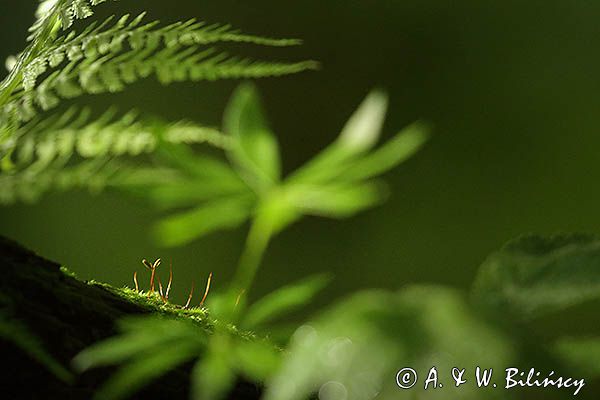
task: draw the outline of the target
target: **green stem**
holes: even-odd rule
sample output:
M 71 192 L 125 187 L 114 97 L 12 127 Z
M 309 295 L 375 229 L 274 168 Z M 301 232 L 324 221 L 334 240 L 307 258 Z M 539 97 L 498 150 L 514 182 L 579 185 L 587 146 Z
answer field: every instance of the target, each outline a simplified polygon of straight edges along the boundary
M 256 273 L 262 261 L 264 254 L 273 235 L 271 219 L 264 214 L 259 213 L 253 223 L 248 234 L 244 250 L 241 256 L 236 273 L 235 273 L 231 288 L 231 294 L 237 299 L 237 314 L 244 308 L 246 297 L 256 275 Z
M 24 51 L 10 73 L 4 80 L 0 82 L 0 106 L 4 105 L 9 101 L 10 97 L 22 81 L 23 73 L 23 68 L 40 53 L 45 46 L 52 38 L 56 32 L 60 27 L 58 12 L 63 5 L 64 1 L 56 3 L 44 23 L 38 34 Z

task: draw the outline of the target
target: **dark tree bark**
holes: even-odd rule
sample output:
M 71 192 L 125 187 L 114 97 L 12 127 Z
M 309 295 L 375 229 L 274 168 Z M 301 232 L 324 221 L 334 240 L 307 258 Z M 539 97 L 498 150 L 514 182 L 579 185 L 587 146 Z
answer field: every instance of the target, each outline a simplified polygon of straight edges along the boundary
M 0 236 L 0 313 L 5 320 L 18 322 L 39 340 L 47 352 L 67 368 L 75 355 L 88 346 L 115 333 L 115 321 L 124 316 L 148 312 L 140 306 L 131 303 L 103 288 L 82 282 L 62 272 L 59 264 L 45 259 Z M 64 383 L 10 340 L 0 338 L 0 358 L 4 372 L 0 374 L 2 398 L 13 399 L 61 398 L 66 399 L 90 399 L 94 391 L 109 373 L 108 369 L 92 371 L 75 377 L 74 383 Z M 136 397 L 147 399 L 188 399 L 188 379 L 189 365 L 169 374 L 140 392 Z M 230 399 L 259 399 L 260 391 L 256 385 L 240 382 L 230 395 Z

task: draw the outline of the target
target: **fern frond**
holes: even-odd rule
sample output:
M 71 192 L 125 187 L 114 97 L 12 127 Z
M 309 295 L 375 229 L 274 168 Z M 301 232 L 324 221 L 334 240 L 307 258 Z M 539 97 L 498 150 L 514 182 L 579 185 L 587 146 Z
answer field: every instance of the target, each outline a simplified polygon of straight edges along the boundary
M 10 204 L 18 201 L 33 202 L 48 191 L 62 191 L 79 188 L 86 188 L 92 192 L 97 192 L 107 186 L 121 186 L 134 187 L 142 185 L 156 184 L 164 177 L 165 184 L 176 182 L 178 175 L 173 169 L 156 166 L 130 165 L 123 157 L 152 153 L 163 143 L 175 144 L 206 143 L 219 148 L 228 148 L 230 139 L 215 129 L 184 121 L 169 123 L 140 119 L 134 110 L 118 117 L 113 108 L 96 118 L 91 118 L 91 110 L 74 108 L 47 118 L 35 118 L 13 132 L 9 139 L 3 141 L 0 135 L 0 204 Z
M 178 179 L 179 172 L 166 168 L 151 167 L 141 167 L 125 163 L 121 160 L 104 157 L 100 158 L 86 159 L 76 164 L 64 166 L 58 165 L 50 165 L 43 169 L 35 168 L 30 168 L 14 173 L 6 173 L 0 174 L 0 205 L 9 205 L 18 202 L 32 203 L 38 201 L 41 196 L 49 192 L 62 192 L 77 189 L 86 189 L 92 193 L 97 193 L 108 187 L 147 185 L 151 182 L 155 184 L 159 182 L 171 182 Z
M 54 166 L 50 168 L 31 168 L 15 173 L 8 173 L 0 174 L 0 186 L 2 190 L 0 194 L 0 204 L 10 204 L 20 201 L 32 203 L 38 200 L 42 194 L 52 190 L 57 191 L 86 187 L 93 191 L 97 191 L 103 188 L 110 177 L 116 171 L 104 159 L 91 159 L 74 166 Z
M 10 141 L 0 142 L 0 157 L 5 170 L 27 168 L 42 169 L 59 160 L 64 164 L 73 156 L 85 158 L 131 156 L 153 152 L 161 141 L 174 144 L 185 143 L 207 143 L 220 148 L 227 148 L 230 139 L 215 129 L 183 121 L 169 124 L 158 121 L 147 121 L 138 118 L 137 112 L 132 111 L 118 117 L 114 109 L 109 110 L 96 119 L 92 119 L 90 109 L 71 108 L 65 112 L 43 119 L 37 118 L 27 123 L 15 131 Z M 9 157 L 8 161 L 3 159 Z
M 217 43 L 230 42 L 279 47 L 297 45 L 300 41 L 292 39 L 279 39 L 243 34 L 227 25 L 209 25 L 193 19 L 162 26 L 156 21 L 144 23 L 144 13 L 132 18 L 128 15 L 89 24 L 80 32 L 70 29 L 75 19 L 83 19 L 92 15 L 92 7 L 108 0 L 41 0 L 36 22 L 30 30 L 29 45 L 10 63 L 11 72 L 0 84 L 0 203 L 10 203 L 20 199 L 31 201 L 51 188 L 60 190 L 72 187 L 100 188 L 119 175 L 119 184 L 134 185 L 152 181 L 154 172 L 162 171 L 160 166 L 147 167 L 143 174 L 140 167 L 123 164 L 124 157 L 155 152 L 161 144 L 196 143 L 205 142 L 220 148 L 230 148 L 230 139 L 214 129 L 187 122 L 169 123 L 139 118 L 135 112 L 118 115 L 112 110 L 94 119 L 90 110 L 73 108 L 47 118 L 43 112 L 54 108 L 64 99 L 71 99 L 81 95 L 123 91 L 131 83 L 154 75 L 162 83 L 233 78 L 253 78 L 284 75 L 317 68 L 314 61 L 288 62 L 257 61 L 231 56 L 213 47 Z
M 225 25 L 207 25 L 194 19 L 158 28 L 158 21 L 141 25 L 144 13 L 131 20 L 127 14 L 116 21 L 111 17 L 99 25 L 93 24 L 79 34 L 72 32 L 55 40 L 53 44 L 30 61 L 23 71 L 23 89 L 11 95 L 11 101 L 4 109 L 14 112 L 18 120 L 26 121 L 37 113 L 36 107 L 47 110 L 55 106 L 64 98 L 73 98 L 85 93 L 90 94 L 121 91 L 128 84 L 155 74 L 161 83 L 166 84 L 176 81 L 190 81 L 236 78 L 252 78 L 284 75 L 317 68 L 314 61 L 290 63 L 260 62 L 232 57 L 213 48 L 202 49 L 198 47 L 221 42 L 240 42 L 271 46 L 287 46 L 299 44 L 298 40 L 266 38 L 242 34 Z M 41 83 L 37 84 L 38 76 L 48 73 Z
M 36 21 L 29 29 L 30 34 L 27 39 L 30 43 L 20 55 L 16 61 L 11 63 L 12 67 L 9 74 L 0 84 L 0 106 L 5 104 L 10 96 L 23 82 L 24 78 L 23 69 L 30 68 L 37 73 L 43 73 L 45 66 L 38 62 L 34 62 L 31 68 L 31 64 L 42 51 L 51 45 L 61 27 L 65 29 L 69 28 L 75 19 L 83 19 L 93 15 L 92 7 L 107 0 L 41 0 L 36 12 Z
M 92 7 L 97 5 L 107 0 L 41 0 L 36 12 L 36 20 L 29 30 L 30 34 L 28 38 L 31 41 L 43 34 L 43 31 L 49 27 L 53 28 L 59 26 L 64 30 L 68 29 L 76 19 L 84 19 L 93 15 Z

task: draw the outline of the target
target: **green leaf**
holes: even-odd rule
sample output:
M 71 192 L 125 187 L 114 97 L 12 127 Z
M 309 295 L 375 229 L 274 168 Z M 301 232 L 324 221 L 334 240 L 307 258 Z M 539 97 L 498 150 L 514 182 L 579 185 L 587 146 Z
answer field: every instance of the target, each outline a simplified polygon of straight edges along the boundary
M 367 97 L 348 121 L 336 141 L 292 175 L 288 181 L 295 183 L 308 183 L 312 184 L 321 183 L 336 177 L 347 167 L 350 162 L 373 147 L 379 137 L 387 109 L 387 97 L 379 91 L 372 91 Z
M 159 243 L 165 246 L 176 246 L 185 244 L 199 237 L 207 234 L 216 230 L 232 228 L 236 227 L 245 221 L 251 213 L 253 204 L 252 197 L 247 195 L 242 195 L 228 198 L 215 200 L 200 206 L 190 211 L 180 213 L 164 218 L 157 223 L 154 228 L 154 236 Z
M 267 125 L 256 89 L 253 85 L 246 84 L 240 86 L 234 94 L 227 108 L 224 118 L 224 130 L 235 139 L 229 151 L 229 155 L 234 163 L 240 170 L 241 174 L 247 178 L 257 188 L 268 188 L 278 181 L 280 177 L 280 165 L 278 144 L 276 138 Z
M 373 152 L 354 162 L 347 170 L 342 173 L 340 179 L 347 180 L 360 180 L 370 178 L 381 174 L 393 168 L 406 160 L 416 153 L 423 145 L 426 141 L 429 135 L 429 126 L 421 122 L 415 122 L 401 131 L 393 138 Z
M 165 209 L 192 206 L 196 205 L 204 201 L 214 200 L 223 197 L 229 197 L 247 192 L 248 188 L 244 185 L 234 184 L 230 184 L 224 181 L 217 181 L 210 183 L 202 182 L 191 180 L 182 180 L 164 184 L 144 190 L 143 196 L 147 198 L 156 208 Z
M 99 342 L 83 350 L 71 361 L 78 371 L 83 371 L 92 368 L 121 363 L 159 349 L 183 342 L 191 341 L 201 344 L 205 343 L 206 338 L 198 333 L 197 327 L 188 322 L 158 317 L 130 317 L 119 321 L 119 329 L 122 333 Z
M 228 184 L 235 184 L 240 185 L 242 183 L 237 175 L 228 164 L 220 160 L 205 154 L 200 155 L 194 153 L 188 146 L 173 145 L 162 143 L 159 149 L 158 155 L 167 163 L 184 171 L 194 178 L 201 182 L 212 183 L 223 181 Z
M 195 342 L 183 342 L 176 345 L 171 345 L 162 347 L 143 354 L 122 366 L 97 392 L 94 397 L 95 399 L 112 400 L 125 399 L 153 380 L 163 375 L 174 368 L 199 354 L 201 350 L 199 343 Z
M 587 338 L 574 338 L 561 338 L 555 344 L 553 350 L 554 354 L 566 364 L 570 372 L 578 371 L 586 376 L 587 379 L 592 379 L 600 376 L 600 365 L 598 361 L 600 358 L 600 338 L 595 337 Z
M 330 276 L 323 274 L 304 279 L 299 282 L 284 286 L 270 293 L 259 300 L 250 307 L 246 313 L 243 325 L 251 329 L 263 324 L 280 316 L 285 313 L 296 309 L 305 305 L 320 291 L 330 282 Z
M 345 126 L 336 142 L 337 145 L 346 149 L 353 154 L 360 154 L 372 148 L 378 140 L 385 118 L 388 100 L 386 95 L 379 91 L 372 91 L 365 99 L 348 121 Z
M 281 363 L 282 352 L 273 346 L 273 344 L 266 341 L 240 341 L 236 346 L 235 351 L 236 369 L 238 370 L 249 379 L 254 382 L 263 382 L 274 374 L 278 369 Z
M 300 327 L 293 336 L 282 366 L 268 383 L 264 400 L 298 400 L 308 398 L 314 393 L 322 394 L 339 389 L 347 399 L 364 400 L 376 398 L 387 399 L 413 399 L 416 392 L 399 390 L 394 378 L 401 367 L 410 366 L 419 373 L 419 386 L 432 366 L 436 366 L 441 378 L 454 367 L 476 363 L 492 368 L 505 368 L 514 358 L 513 346 L 503 335 L 479 320 L 460 292 L 436 286 L 410 286 L 397 293 L 380 290 L 363 291 L 350 296 L 321 313 L 310 323 Z M 503 393 L 476 387 L 444 385 L 443 399 L 467 399 L 482 398 L 482 390 L 486 398 L 504 398 Z M 439 398 L 440 393 L 429 390 L 418 395 L 422 399 Z
M 319 186 L 303 185 L 297 185 L 290 188 L 290 194 L 289 199 L 295 207 L 306 214 L 336 218 L 344 218 L 355 214 L 360 211 L 373 206 L 382 201 L 385 196 L 385 186 L 372 182 L 358 184 L 346 185 L 335 184 Z
M 178 146 L 162 144 L 158 154 L 169 164 L 184 172 L 183 176 L 173 178 L 166 182 L 159 182 L 137 190 L 138 194 L 147 199 L 157 207 L 163 209 L 197 205 L 203 201 L 212 200 L 222 197 L 228 197 L 245 193 L 249 193 L 250 188 L 242 181 L 234 170 L 226 163 L 210 156 L 194 154 L 190 149 L 184 146 Z
M 159 335 L 149 333 L 145 335 L 123 335 L 110 338 L 95 344 L 87 348 L 77 355 L 73 360 L 73 364 L 77 370 L 82 371 L 96 367 L 121 363 L 137 355 L 145 353 L 150 349 L 158 346 L 166 342 L 165 338 Z
M 231 365 L 232 349 L 228 337 L 224 334 L 215 333 L 211 340 L 209 348 L 207 352 L 201 360 L 197 362 L 193 369 L 191 378 L 192 386 L 192 398 L 198 400 L 220 400 L 232 387 L 235 382 L 236 377 Z
M 600 241 L 593 236 L 575 234 L 544 237 L 529 235 L 510 242 L 500 251 L 491 255 L 481 266 L 473 288 L 474 300 L 496 311 L 501 310 L 503 314 L 508 310 L 518 317 L 528 319 L 571 306 L 600 297 Z

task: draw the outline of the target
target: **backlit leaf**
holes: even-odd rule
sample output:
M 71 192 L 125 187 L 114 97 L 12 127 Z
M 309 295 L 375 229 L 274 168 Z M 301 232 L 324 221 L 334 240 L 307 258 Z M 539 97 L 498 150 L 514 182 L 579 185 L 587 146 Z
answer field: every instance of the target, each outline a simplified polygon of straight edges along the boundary
M 393 138 L 371 153 L 366 155 L 352 164 L 347 170 L 343 172 L 340 178 L 346 180 L 359 180 L 373 177 L 388 171 L 409 158 L 423 146 L 429 135 L 429 129 L 427 125 L 421 122 L 417 122 L 407 127 L 401 131 Z
M 281 287 L 265 296 L 252 305 L 247 311 L 245 315 L 244 326 L 252 328 L 265 323 L 285 313 L 296 309 L 307 304 L 312 298 L 328 284 L 330 277 L 324 274 L 320 274 L 303 280 L 299 282 Z
M 247 84 L 239 87 L 234 94 L 226 111 L 224 119 L 224 130 L 235 139 L 229 151 L 230 156 L 233 162 L 240 170 L 242 175 L 247 177 L 251 184 L 261 187 L 268 187 L 278 181 L 280 176 L 280 165 L 278 144 L 276 138 L 267 125 L 257 92 L 254 86 Z
M 387 97 L 380 92 L 375 91 L 370 93 L 348 121 L 336 141 L 329 146 L 297 171 L 289 178 L 292 183 L 309 183 L 314 184 L 324 182 L 337 176 L 358 156 L 369 150 L 376 142 L 379 137 L 387 109 Z
M 233 228 L 244 222 L 250 215 L 252 211 L 252 197 L 244 195 L 223 199 L 219 199 L 200 206 L 192 210 L 172 215 L 161 220 L 155 225 L 154 234 L 158 242 L 166 246 L 175 246 L 184 244 L 192 240 L 216 230 Z

